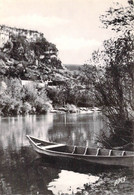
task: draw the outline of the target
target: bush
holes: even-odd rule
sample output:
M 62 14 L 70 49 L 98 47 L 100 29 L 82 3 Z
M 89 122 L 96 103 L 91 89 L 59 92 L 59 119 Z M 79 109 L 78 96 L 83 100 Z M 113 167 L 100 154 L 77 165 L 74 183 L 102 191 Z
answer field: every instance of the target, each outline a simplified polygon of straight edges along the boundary
M 71 104 L 67 104 L 66 107 L 68 112 L 72 113 L 76 113 L 77 111 L 77 107 L 75 105 Z
M 11 97 L 10 95 L 2 94 L 0 97 L 0 110 L 1 114 L 6 115 L 4 116 L 9 115 L 16 115 L 21 113 L 21 106 L 22 102 L 12 98 Z
M 32 106 L 29 104 L 31 103 L 25 102 L 22 107 L 22 113 L 25 114 L 29 114 L 32 110 Z
M 38 95 L 37 93 L 37 89 L 36 89 L 35 85 L 33 85 L 29 84 L 31 85 L 26 85 L 23 87 L 22 94 L 22 98 L 23 102 L 28 102 L 32 105 L 34 105 Z
M 42 98 L 38 98 L 36 101 L 35 108 L 36 108 L 36 112 L 39 113 L 44 114 L 48 112 L 53 109 L 51 103 L 47 102 L 43 99 Z
M 43 105 L 42 112 L 45 113 L 51 111 L 53 108 L 51 104 L 52 103 L 47 102 Z

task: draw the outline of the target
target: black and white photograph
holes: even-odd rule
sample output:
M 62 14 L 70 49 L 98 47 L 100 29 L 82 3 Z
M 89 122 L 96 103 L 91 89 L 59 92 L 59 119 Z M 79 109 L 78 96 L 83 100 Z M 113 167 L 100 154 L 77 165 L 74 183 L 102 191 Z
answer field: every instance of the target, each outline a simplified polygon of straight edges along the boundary
M 134 195 L 134 0 L 0 0 L 0 195 L 113 195 Z

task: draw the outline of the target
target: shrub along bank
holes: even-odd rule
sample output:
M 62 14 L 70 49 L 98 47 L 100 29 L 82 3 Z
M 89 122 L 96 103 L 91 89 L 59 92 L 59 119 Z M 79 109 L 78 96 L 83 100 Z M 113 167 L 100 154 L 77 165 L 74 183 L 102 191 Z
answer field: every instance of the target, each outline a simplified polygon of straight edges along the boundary
M 49 111 L 52 107 L 51 103 L 46 94 L 46 90 L 43 88 L 41 89 L 37 87 L 37 84 L 29 85 L 22 86 L 19 80 L 17 79 L 11 79 L 9 85 L 6 90 L 2 91 L 0 95 L 0 115 L 8 116 L 12 115 L 23 114 L 43 114 Z

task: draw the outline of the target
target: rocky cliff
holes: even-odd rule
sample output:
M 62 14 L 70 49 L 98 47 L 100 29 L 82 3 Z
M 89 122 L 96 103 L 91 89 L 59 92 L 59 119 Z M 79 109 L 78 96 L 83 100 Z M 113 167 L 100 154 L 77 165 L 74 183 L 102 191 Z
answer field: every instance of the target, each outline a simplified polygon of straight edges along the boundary
M 47 41 L 43 34 L 38 32 L 39 31 L 34 31 L 9 27 L 2 25 L 0 27 L 0 43 L 1 41 L 0 48 L 0 75 L 2 75 L 10 77 L 17 77 L 21 79 L 30 80 L 40 80 L 44 81 L 49 80 L 56 80 L 57 76 L 55 75 L 58 75 L 58 79 L 62 80 L 66 80 L 68 76 L 68 72 L 64 67 L 58 57 L 58 50 L 54 44 Z

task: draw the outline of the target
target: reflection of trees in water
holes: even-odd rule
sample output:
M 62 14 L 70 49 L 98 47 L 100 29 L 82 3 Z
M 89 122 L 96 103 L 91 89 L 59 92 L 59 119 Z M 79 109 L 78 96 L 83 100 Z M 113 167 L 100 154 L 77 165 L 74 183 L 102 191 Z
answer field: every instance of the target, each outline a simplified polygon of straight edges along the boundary
M 1 129 L 0 134 L 0 143 L 1 147 L 6 148 L 10 146 L 14 151 L 14 149 L 18 149 L 22 146 L 27 145 L 29 144 L 26 138 L 26 135 L 29 134 L 42 139 L 47 139 L 47 132 L 48 128 L 52 126 L 53 122 L 53 115 L 49 114 L 51 115 L 44 115 L 40 116 L 34 115 L 30 115 L 13 117 L 2 118 L 0 122 Z
M 95 144 L 96 137 L 99 135 L 101 128 L 103 128 L 102 116 L 100 114 L 96 113 L 95 113 L 91 115 L 87 114 L 83 115 L 84 114 L 77 114 L 61 115 L 57 115 L 54 119 L 53 127 L 48 129 L 48 137 L 50 141 L 59 142 L 63 142 L 69 144 L 77 145 L 81 145 L 85 146 L 87 143 L 88 141 L 88 145 L 91 146 Z
M 27 139 L 26 138 L 26 134 L 28 134 L 32 135 L 41 139 L 53 141 L 62 143 L 62 142 L 75 145 L 81 145 L 85 146 L 87 142 L 87 140 L 89 145 L 93 145 L 95 141 L 96 136 L 100 131 L 103 125 L 103 123 L 101 119 L 101 116 L 97 114 L 48 114 L 46 115 L 39 115 L 41 116 L 34 115 L 30 115 L 13 117 L 1 118 L 0 125 L 1 125 L 0 138 L 0 144 L 2 148 L 7 148 L 9 147 L 15 150 L 19 149 L 22 146 L 28 145 L 29 144 Z
M 47 168 L 36 163 L 32 163 L 31 160 L 32 158 L 33 160 L 34 154 L 27 148 L 22 147 L 19 151 L 13 151 L 9 150 L 4 152 L 0 151 L 1 156 L 0 167 L 0 194 L 37 194 L 38 191 L 41 194 L 48 194 L 47 186 L 50 181 L 52 181 L 52 179 L 57 178 L 57 176 L 59 172 L 59 170 L 52 168 L 47 167 Z

